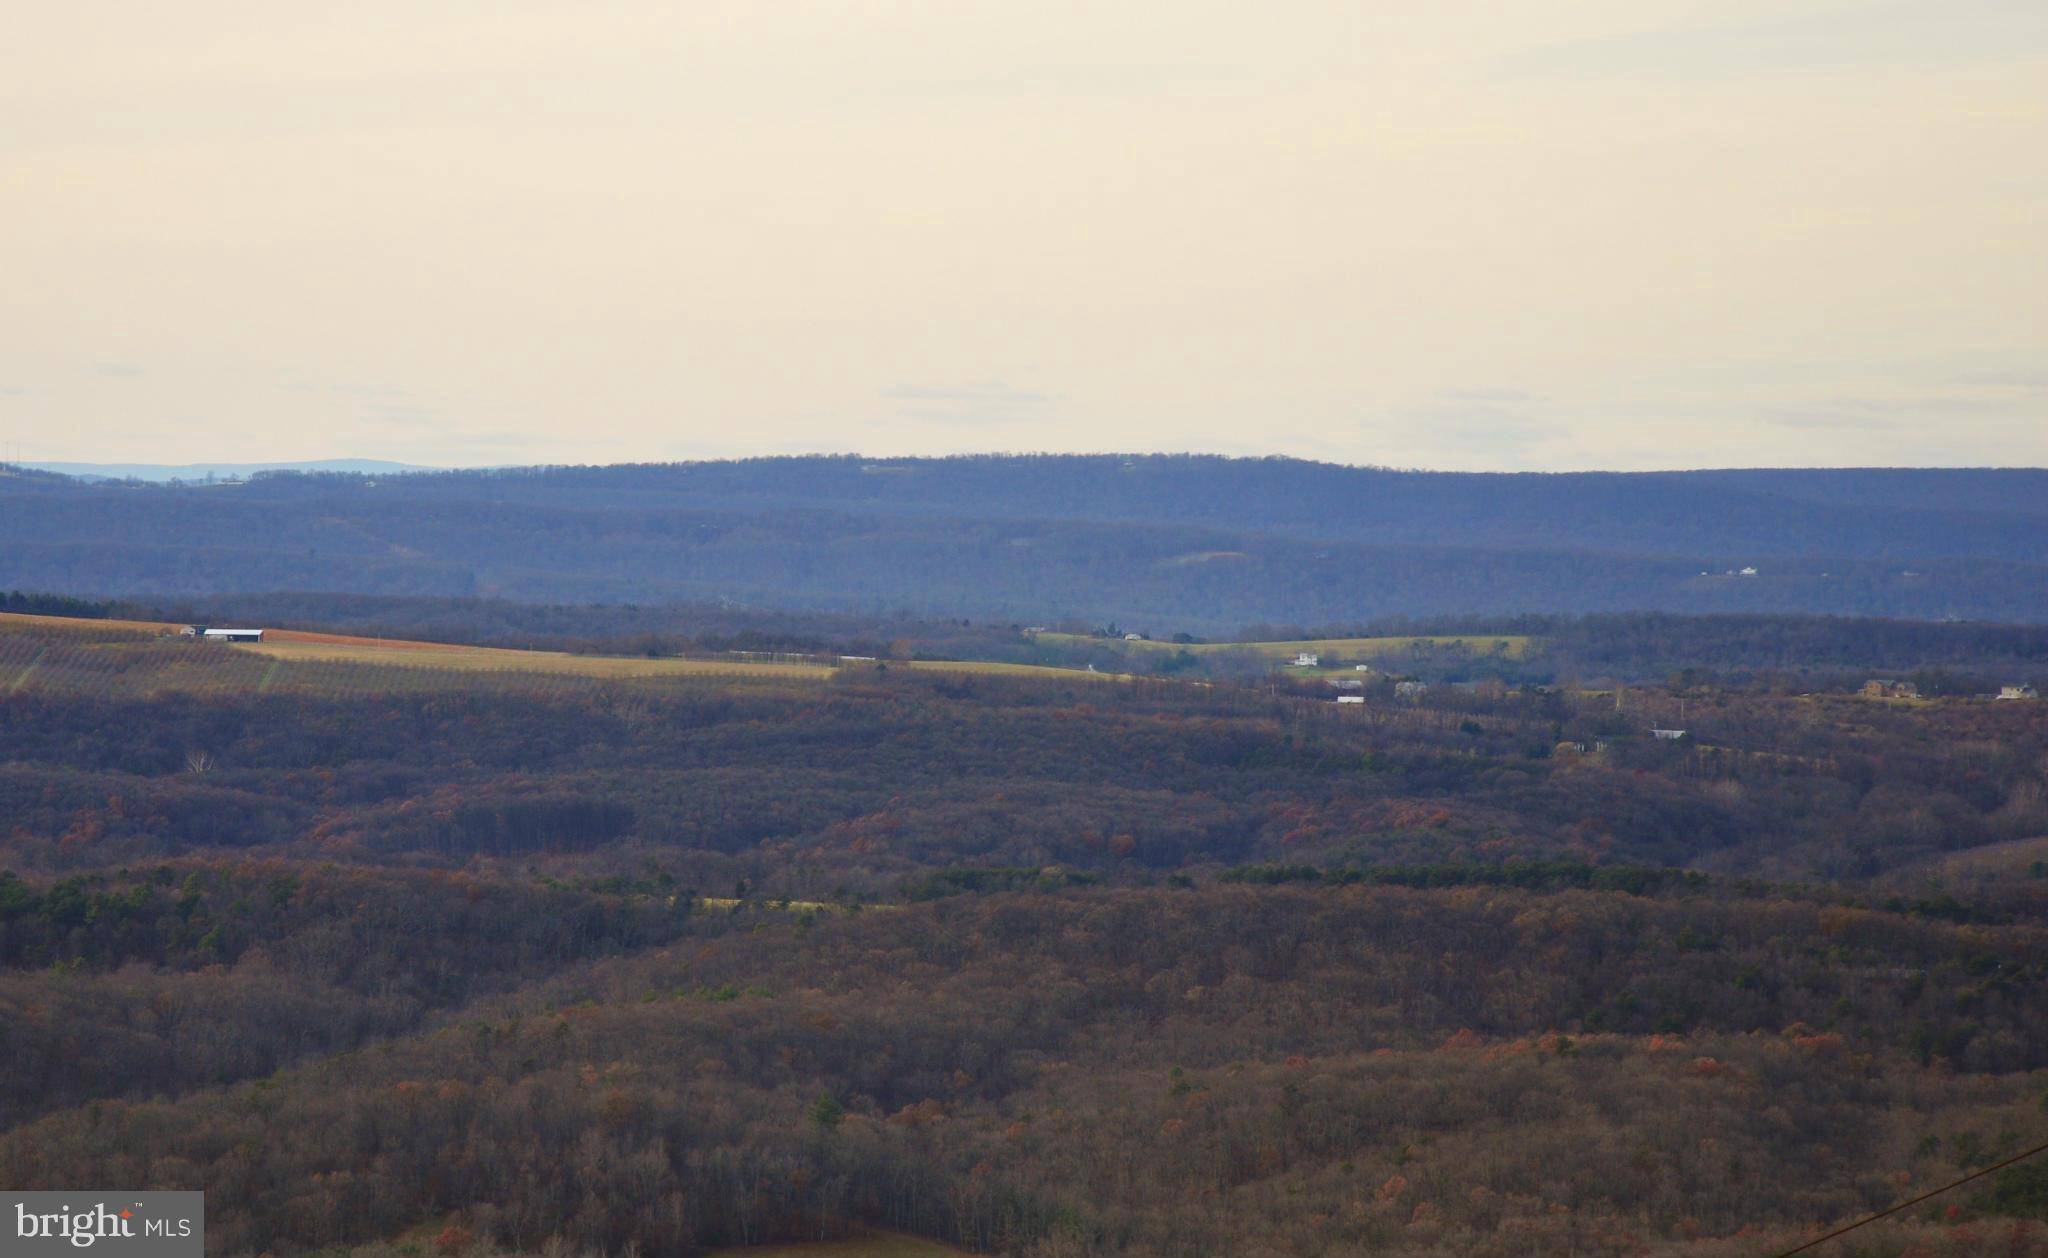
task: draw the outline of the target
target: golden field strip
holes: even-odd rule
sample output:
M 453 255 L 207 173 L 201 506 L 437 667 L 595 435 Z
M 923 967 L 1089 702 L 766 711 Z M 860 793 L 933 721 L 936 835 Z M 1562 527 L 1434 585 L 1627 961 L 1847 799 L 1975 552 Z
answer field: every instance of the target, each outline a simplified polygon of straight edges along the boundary
M 260 643 L 231 644 L 224 649 L 262 655 L 289 662 L 349 663 L 481 672 L 523 671 L 605 679 L 633 679 L 681 676 L 736 675 L 822 680 L 838 671 L 829 665 L 582 655 L 554 652 L 422 643 L 361 644 L 267 639 Z
M 822 681 L 850 666 L 836 663 L 762 660 L 742 657 L 702 658 L 591 655 L 357 636 L 268 628 L 262 642 L 192 644 L 191 650 L 220 654 L 191 656 L 189 663 L 259 656 L 285 664 L 334 664 L 481 674 L 530 674 L 602 680 L 655 680 L 671 678 L 716 678 Z M 176 634 L 185 626 L 166 622 L 90 619 L 0 612 L 0 630 L 15 629 L 32 633 L 58 631 L 85 638 L 130 634 L 155 638 Z M 929 672 L 1114 679 L 1122 675 L 1036 665 L 978 661 L 878 661 L 875 665 Z M 17 685 L 29 679 L 26 671 L 15 680 Z
M 21 613 L 0 613 L 0 626 L 45 630 L 106 632 L 111 630 L 153 634 L 178 631 L 185 626 L 164 622 L 66 617 Z
M 1253 642 L 1213 642 L 1184 644 L 1148 639 L 1135 641 L 1078 634 L 1043 632 L 1033 635 L 1036 641 L 1048 645 L 1085 647 L 1100 646 L 1139 651 L 1175 652 L 1185 650 L 1195 655 L 1247 651 L 1282 663 L 1303 652 L 1347 658 L 1375 657 L 1420 647 L 1466 650 L 1478 655 L 1502 654 L 1515 659 L 1528 654 L 1533 639 L 1520 635 L 1458 635 L 1339 638 Z
M 520 671 L 605 679 L 630 679 L 719 676 L 821 680 L 838 674 L 846 665 L 763 661 L 744 659 L 698 659 L 579 655 L 567 653 L 412 642 L 385 643 L 301 641 L 284 631 L 259 643 L 234 644 L 225 649 L 260 654 L 287 661 L 372 664 L 490 672 Z M 1095 674 L 1047 666 L 977 661 L 879 661 L 890 667 L 921 671 L 986 674 L 1116 678 L 1121 674 Z

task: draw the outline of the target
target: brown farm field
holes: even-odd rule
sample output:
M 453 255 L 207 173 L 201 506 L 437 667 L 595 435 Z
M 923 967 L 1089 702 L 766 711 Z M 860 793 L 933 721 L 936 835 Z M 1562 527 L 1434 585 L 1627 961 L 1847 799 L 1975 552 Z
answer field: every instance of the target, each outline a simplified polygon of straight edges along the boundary
M 97 619 L 5 612 L 0 614 L 0 628 L 69 632 L 92 632 L 123 631 L 152 634 L 177 631 L 185 626 L 166 622 L 110 619 Z
M 318 644 L 334 646 L 354 646 L 433 651 L 468 650 L 475 648 L 462 645 L 437 642 L 327 633 L 314 631 L 283 629 L 265 629 L 265 641 L 276 642 Z

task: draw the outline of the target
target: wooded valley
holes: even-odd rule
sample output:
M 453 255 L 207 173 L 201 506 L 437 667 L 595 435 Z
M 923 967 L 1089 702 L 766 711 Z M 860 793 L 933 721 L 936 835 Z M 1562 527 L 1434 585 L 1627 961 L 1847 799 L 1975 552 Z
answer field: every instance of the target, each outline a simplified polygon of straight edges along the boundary
M 1347 706 L 1317 677 L 1236 683 L 930 672 L 873 661 L 823 679 L 542 677 L 303 663 L 83 623 L 0 631 L 0 1029 L 11 1066 L 0 1092 L 0 1177 L 13 1184 L 205 1185 L 219 1253 L 337 1248 L 656 1253 L 894 1228 L 977 1250 L 1024 1254 L 1752 1254 L 1995 1161 L 2037 1137 L 2048 1096 L 2048 719 L 2040 704 L 1965 697 L 1904 701 L 1686 678 L 1621 687 L 1483 683 L 1398 697 L 1383 674 Z M 1865 1253 L 2039 1252 L 2048 1180 L 2026 1164 L 1867 1233 Z

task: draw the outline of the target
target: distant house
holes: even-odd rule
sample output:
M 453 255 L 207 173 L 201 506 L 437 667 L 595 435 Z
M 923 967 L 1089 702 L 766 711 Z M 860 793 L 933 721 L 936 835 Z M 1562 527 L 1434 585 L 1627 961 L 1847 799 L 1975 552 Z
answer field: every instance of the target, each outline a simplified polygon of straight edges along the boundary
M 1916 699 L 1921 696 L 1916 683 L 1887 679 L 1871 679 L 1863 685 L 1860 692 L 1864 697 L 1892 699 Z
M 204 628 L 199 630 L 197 635 L 208 641 L 235 642 L 261 642 L 265 631 L 261 629 L 229 628 Z
M 1426 693 L 1429 688 L 1428 683 L 1417 681 L 1402 681 L 1395 684 L 1395 693 L 1398 698 L 1416 698 Z
M 1336 702 L 1340 704 L 1362 704 L 1366 701 L 1363 695 L 1358 695 L 1344 694 L 1336 697 Z
M 1129 632 L 1124 635 L 1124 640 L 1129 641 L 1142 641 L 1146 639 L 1143 634 L 1135 632 Z
M 1318 654 L 1310 652 L 1299 652 L 1293 662 L 1296 667 L 1318 667 L 1320 663 L 1320 658 Z
M 1330 678 L 1328 684 L 1338 689 L 1361 689 L 1365 683 L 1361 680 L 1354 678 L 1340 678 Z
M 1361 672 L 1372 672 L 1373 668 L 1370 664 L 1362 663 L 1354 664 L 1354 671 Z
M 2002 686 L 1997 698 L 2001 700 L 2030 700 L 2039 698 L 2039 694 L 2035 686 L 2024 684 Z
M 1739 570 L 1738 575 L 1742 577 L 1754 577 L 1758 575 L 1758 569 L 1753 566 L 1745 566 Z
M 1687 737 L 1688 731 L 1681 729 L 1652 728 L 1651 732 L 1654 738 L 1664 741 L 1678 741 Z

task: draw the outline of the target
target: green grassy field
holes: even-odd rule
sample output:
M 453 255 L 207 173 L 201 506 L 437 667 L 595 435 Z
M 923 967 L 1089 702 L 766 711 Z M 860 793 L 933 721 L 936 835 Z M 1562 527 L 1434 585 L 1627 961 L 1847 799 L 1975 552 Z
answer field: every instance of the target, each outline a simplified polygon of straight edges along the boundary
M 1522 635 L 1406 636 L 1320 639 L 1256 642 L 1213 642 L 1182 645 L 1167 641 L 1107 639 L 1078 634 L 1043 632 L 1034 637 L 1041 644 L 1080 647 L 1105 646 L 1132 651 L 1173 653 L 1182 650 L 1198 655 L 1246 650 L 1282 663 L 1303 652 L 1352 659 L 1371 658 L 1422 647 L 1465 650 L 1477 655 L 1502 654 L 1514 659 L 1528 655 L 1533 639 Z

